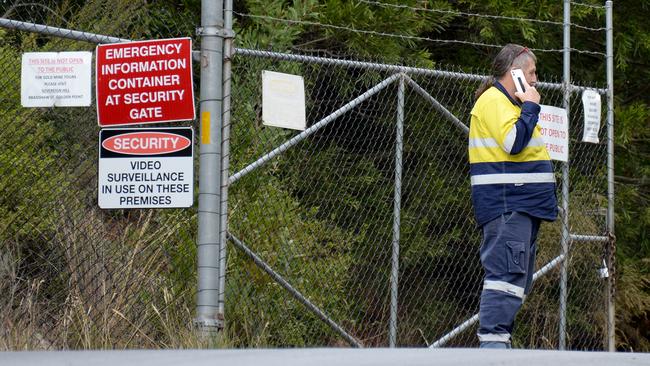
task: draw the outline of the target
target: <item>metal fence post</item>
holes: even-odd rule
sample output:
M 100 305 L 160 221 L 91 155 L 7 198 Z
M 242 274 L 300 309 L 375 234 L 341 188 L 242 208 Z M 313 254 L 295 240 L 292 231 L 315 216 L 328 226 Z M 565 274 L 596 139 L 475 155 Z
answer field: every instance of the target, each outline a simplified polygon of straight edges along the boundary
M 219 312 L 220 251 L 220 207 L 221 143 L 222 93 L 223 7 L 222 1 L 201 0 L 201 27 L 197 30 L 201 38 L 200 111 L 200 160 L 197 257 L 198 266 L 197 311 L 196 324 L 207 332 L 223 327 L 223 314 Z
M 609 256 L 607 265 L 610 270 L 610 275 L 607 282 L 608 322 L 608 332 L 607 336 L 608 342 L 608 351 L 613 352 L 616 350 L 615 330 L 615 315 L 614 292 L 615 271 L 612 270 L 615 262 L 615 249 L 614 245 L 615 241 L 615 225 L 614 205 L 615 201 L 614 190 L 614 128 L 613 73 L 614 69 L 613 60 L 613 14 L 612 1 L 606 1 L 606 55 L 607 77 L 607 129 L 608 143 L 607 147 L 608 155 L 607 163 L 608 179 L 608 197 L 607 228 L 610 238 L 609 248 L 608 252 Z
M 565 350 L 566 346 L 566 324 L 567 294 L 568 270 L 568 257 L 570 236 L 569 229 L 569 171 L 570 157 L 567 162 L 562 164 L 562 225 L 561 254 L 566 258 L 561 264 L 559 324 L 559 339 L 558 350 Z M 563 67 L 563 82 L 564 88 L 563 105 L 567 113 L 567 123 L 570 123 L 570 97 L 571 89 L 570 66 L 570 0 L 564 0 L 564 24 L 563 28 L 564 36 Z
M 221 193 L 220 244 L 221 242 L 219 261 L 219 314 L 225 314 L 225 280 L 226 268 L 228 216 L 228 204 L 230 141 L 231 101 L 231 82 L 232 60 L 232 44 L 233 40 L 232 35 L 226 36 L 224 40 L 223 73 L 223 117 L 222 142 Z M 232 33 L 232 16 L 233 4 L 232 0 L 225 0 L 224 15 L 224 31 L 227 33 Z
M 389 337 L 389 347 L 395 347 L 397 342 L 398 292 L 399 280 L 399 251 L 400 229 L 401 201 L 402 169 L 403 135 L 405 82 L 404 77 L 400 77 L 398 86 L 396 136 L 395 153 L 395 171 L 394 204 L 393 227 L 391 271 L 390 281 L 391 285 L 390 306 Z

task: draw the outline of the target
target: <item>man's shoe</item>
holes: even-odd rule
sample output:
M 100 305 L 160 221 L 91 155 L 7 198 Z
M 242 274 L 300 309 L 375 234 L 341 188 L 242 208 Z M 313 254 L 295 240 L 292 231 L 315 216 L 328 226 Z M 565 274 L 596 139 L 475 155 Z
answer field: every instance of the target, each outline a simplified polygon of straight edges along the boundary
M 494 349 L 510 349 L 512 348 L 510 343 L 503 342 L 487 341 L 485 342 L 480 342 L 480 344 L 479 348 Z

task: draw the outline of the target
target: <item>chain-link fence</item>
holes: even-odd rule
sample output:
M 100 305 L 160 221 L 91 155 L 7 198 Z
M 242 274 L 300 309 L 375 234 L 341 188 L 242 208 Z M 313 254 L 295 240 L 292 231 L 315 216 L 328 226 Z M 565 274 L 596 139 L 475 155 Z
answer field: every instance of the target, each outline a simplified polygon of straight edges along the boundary
M 359 343 L 370 347 L 390 344 L 391 329 L 395 329 L 396 344 L 406 346 L 430 344 L 468 346 L 475 344 L 475 319 L 458 330 L 457 326 L 472 318 L 477 311 L 483 278 L 478 255 L 480 234 L 473 219 L 467 158 L 467 122 L 474 92 L 482 78 L 472 74 L 404 68 L 245 50 L 240 50 L 234 62 L 237 79 L 234 95 L 233 122 L 230 231 L 238 247 L 246 246 L 330 318 Z M 567 320 L 568 348 L 595 349 L 603 347 L 606 324 L 605 280 L 599 277 L 604 245 L 600 242 L 574 240 L 569 256 Z M 253 287 L 256 296 L 227 296 L 227 314 L 242 311 L 255 315 L 270 327 L 262 330 L 284 345 L 297 334 L 312 334 L 307 345 L 334 344 L 337 338 L 331 339 L 323 324 L 267 276 L 233 270 L 227 288 Z M 544 225 L 539 240 L 538 268 L 544 267 L 520 317 L 515 342 L 524 347 L 557 348 L 560 320 L 560 279 L 562 220 Z M 581 144 L 583 109 L 575 94 L 572 99 L 572 121 L 570 231 L 576 234 L 601 235 L 606 231 L 604 216 L 606 205 L 605 145 Z M 314 124 L 301 134 L 262 125 L 260 76 L 263 69 L 302 75 L 305 79 L 309 120 Z M 541 87 L 544 104 L 562 106 L 563 93 L 557 84 L 549 83 Z M 299 308 L 306 315 L 296 318 L 286 310 Z M 239 268 L 239 258 L 230 259 L 230 267 Z M 275 318 L 284 319 L 272 328 Z M 558 182 L 562 176 L 557 163 Z
M 226 323 L 222 345 L 241 347 L 278 346 L 476 346 L 476 320 L 483 276 L 478 254 L 481 236 L 473 221 L 467 158 L 467 126 L 474 93 L 482 77 L 454 70 L 441 71 L 240 49 L 233 60 L 228 218 L 229 244 L 225 287 Z M 192 328 L 196 295 L 196 210 L 100 210 L 97 206 L 97 125 L 95 108 L 23 108 L 20 104 L 20 59 L 23 52 L 93 50 L 98 40 L 87 34 L 70 41 L 66 32 L 37 30 L 0 30 L 0 63 L 5 73 L 1 81 L 0 182 L 2 237 L 0 244 L 0 346 L 7 349 L 128 348 L 188 347 L 204 345 Z M 600 270 L 609 252 L 606 240 L 607 170 L 606 128 L 601 128 L 599 144 L 581 143 L 583 112 L 578 93 L 571 94 L 570 162 L 567 191 L 559 184 L 558 199 L 569 193 L 569 208 L 556 223 L 544 223 L 539 238 L 538 277 L 518 319 L 514 345 L 531 348 L 559 348 L 565 334 L 568 349 L 603 349 L 607 343 L 607 281 Z M 197 20 L 189 13 L 187 25 L 170 26 L 165 10 L 128 1 L 109 2 L 95 1 L 81 9 L 6 7 L 2 13 L 13 19 L 105 34 L 127 39 L 166 38 L 192 34 Z M 302 75 L 305 81 L 308 129 L 301 133 L 262 124 L 261 72 L 266 70 Z M 544 105 L 563 106 L 563 88 L 542 75 L 547 83 L 540 86 Z M 558 183 L 564 182 L 560 164 L 556 164 Z M 116 22 L 115 14 L 130 14 Z

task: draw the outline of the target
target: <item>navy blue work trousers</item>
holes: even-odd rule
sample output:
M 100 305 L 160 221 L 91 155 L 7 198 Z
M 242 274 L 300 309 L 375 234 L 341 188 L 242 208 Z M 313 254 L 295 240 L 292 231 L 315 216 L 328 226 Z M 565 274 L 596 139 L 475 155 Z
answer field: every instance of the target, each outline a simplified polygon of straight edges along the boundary
M 541 220 L 521 212 L 508 212 L 483 225 L 483 240 L 480 251 L 480 259 L 485 271 L 483 287 L 480 304 L 478 337 L 481 342 L 499 342 L 510 343 L 510 338 L 513 331 L 515 317 L 531 287 L 535 266 L 536 240 Z

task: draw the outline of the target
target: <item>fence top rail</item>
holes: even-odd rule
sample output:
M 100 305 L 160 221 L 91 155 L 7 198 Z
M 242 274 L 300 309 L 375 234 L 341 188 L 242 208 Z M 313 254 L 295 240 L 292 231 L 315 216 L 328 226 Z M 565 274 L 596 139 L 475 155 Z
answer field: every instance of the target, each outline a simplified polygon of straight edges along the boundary
M 472 81 L 481 81 L 489 76 L 483 75 L 430 69 L 352 60 L 346 60 L 313 56 L 291 54 L 278 52 L 236 48 L 235 53 L 249 56 L 278 59 L 288 61 L 294 61 L 342 66 L 347 67 L 361 67 L 372 70 L 398 72 L 420 75 L 425 75 Z M 13 20 L 0 17 L 0 27 L 43 34 L 62 38 L 97 43 L 110 43 L 129 42 L 133 40 L 74 30 L 69 29 Z M 538 82 L 539 87 L 546 89 L 561 90 L 565 85 L 558 83 Z M 589 89 L 593 89 L 606 96 L 607 89 L 602 88 L 589 88 L 583 86 L 571 85 L 572 92 L 579 92 Z M 198 54 L 194 52 L 194 61 L 198 60 Z
M 348 67 L 357 67 L 380 71 L 400 72 L 415 75 L 424 75 L 450 78 L 455 79 L 471 81 L 481 81 L 490 76 L 484 75 L 431 69 L 387 64 L 353 60 L 348 60 L 315 56 L 301 55 L 287 53 L 240 48 L 236 48 L 234 53 L 248 56 L 277 59 L 285 61 L 292 61 L 333 65 Z M 539 82 L 536 84 L 543 89 L 562 90 L 565 86 L 561 83 Z M 606 95 L 608 89 L 600 88 L 593 88 L 576 85 L 571 85 L 572 92 L 580 92 L 589 89 L 597 91 L 600 94 Z
M 82 41 L 97 44 L 132 42 L 133 40 L 129 39 L 109 36 L 88 32 L 74 30 L 63 28 L 13 20 L 4 18 L 0 18 L 0 28 L 12 29 L 17 30 L 41 34 L 67 39 Z M 192 51 L 192 56 L 194 61 L 199 61 L 200 51 Z
M 13 20 L 4 18 L 0 18 L 0 27 L 25 31 L 53 36 L 61 38 L 84 41 L 98 44 L 103 43 L 111 43 L 128 42 L 132 40 L 109 36 L 63 28 Z

